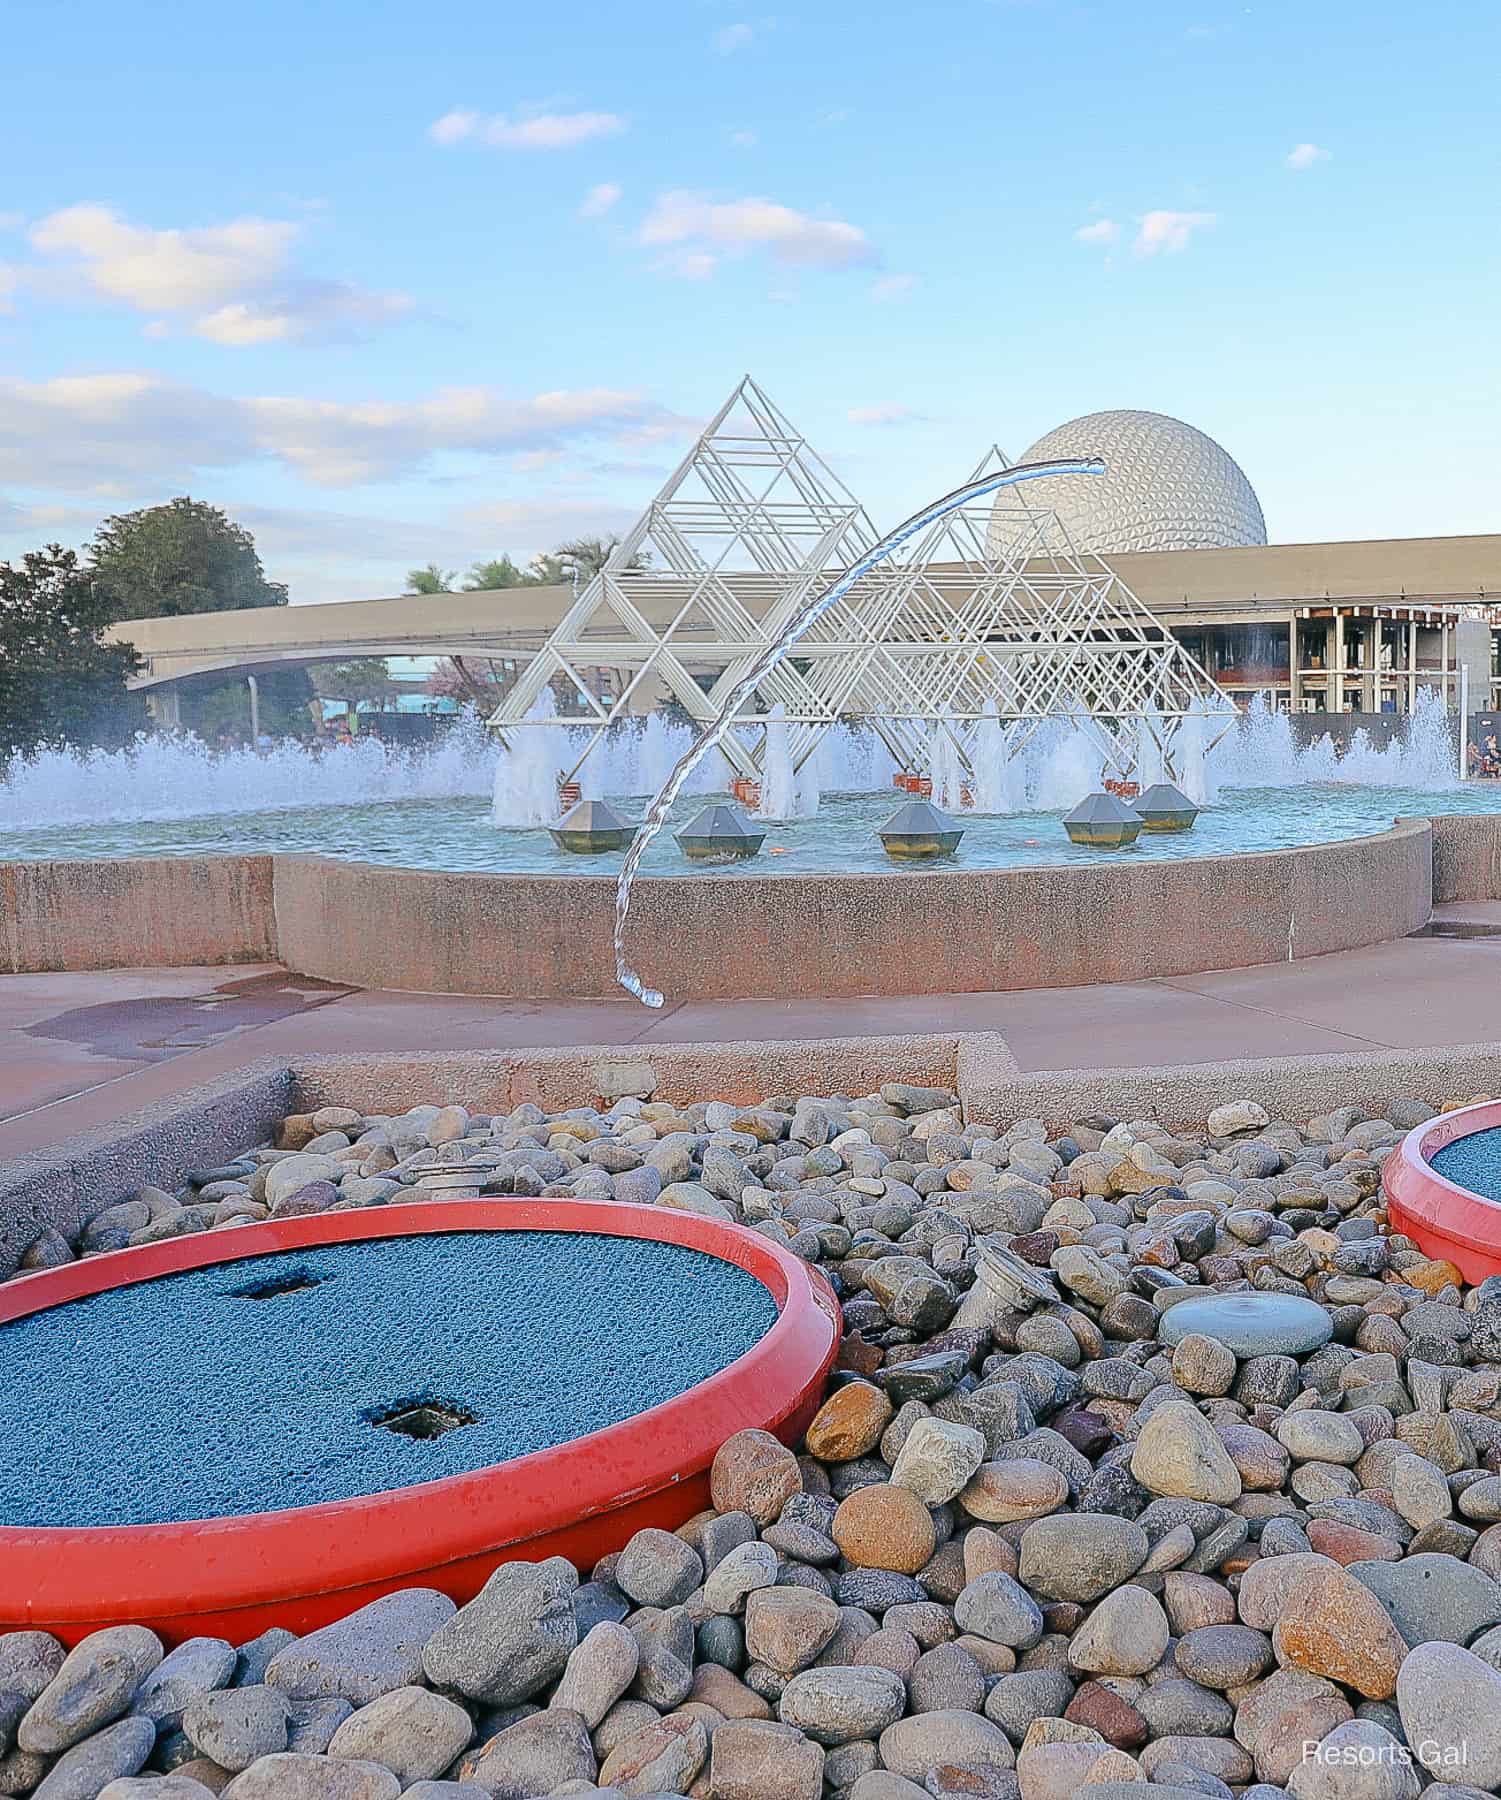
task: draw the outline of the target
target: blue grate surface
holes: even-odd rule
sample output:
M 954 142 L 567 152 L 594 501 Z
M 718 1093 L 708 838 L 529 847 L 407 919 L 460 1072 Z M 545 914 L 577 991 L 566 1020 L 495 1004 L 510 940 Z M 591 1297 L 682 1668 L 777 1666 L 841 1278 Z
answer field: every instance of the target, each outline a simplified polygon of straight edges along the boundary
M 1432 1167 L 1447 1180 L 1487 1199 L 1501 1202 L 1501 1128 L 1491 1128 L 1461 1137 L 1434 1153 L 1429 1159 Z
M 776 1321 L 771 1293 L 749 1273 L 701 1251 L 643 1240 L 545 1232 L 426 1234 L 287 1252 L 188 1272 L 79 1300 L 0 1326 L 0 1524 L 42 1526 L 143 1524 L 273 1510 L 366 1495 L 485 1467 L 604 1428 L 683 1393 L 745 1353 Z M 473 1415 L 475 1422 L 422 1441 L 377 1426 L 378 1419 L 425 1401 Z

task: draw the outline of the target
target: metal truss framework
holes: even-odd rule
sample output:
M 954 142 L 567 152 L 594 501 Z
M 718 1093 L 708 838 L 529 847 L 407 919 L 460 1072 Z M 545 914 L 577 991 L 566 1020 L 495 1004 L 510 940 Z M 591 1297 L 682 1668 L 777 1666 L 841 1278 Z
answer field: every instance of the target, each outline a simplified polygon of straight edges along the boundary
M 908 546 L 900 561 L 873 571 L 816 622 L 768 677 L 722 747 L 739 773 L 755 777 L 765 752 L 767 715 L 785 718 L 794 767 L 801 767 L 831 725 L 856 721 L 876 733 L 903 770 L 930 769 L 938 730 L 948 733 L 966 770 L 976 721 L 1000 719 L 1012 754 L 1047 720 L 1069 718 L 1094 730 L 1105 762 L 1128 775 L 1149 738 L 1171 769 L 1171 725 L 1221 690 L 1101 559 L 1080 554 L 1053 512 L 1017 500 L 1008 513 L 1007 547 L 994 547 L 996 510 L 989 501 L 947 516 Z M 700 725 L 715 719 L 730 691 L 810 597 L 880 538 L 862 507 L 753 380 L 746 376 L 600 573 L 580 595 L 489 722 L 501 733 L 540 724 L 595 725 L 570 775 L 574 775 L 608 728 L 665 688 Z M 526 717 L 547 686 L 560 679 L 579 694 L 585 719 L 530 720 Z M 591 691 L 580 669 L 604 665 L 621 671 L 621 692 L 607 703 Z M 993 447 L 974 474 L 1009 465 Z

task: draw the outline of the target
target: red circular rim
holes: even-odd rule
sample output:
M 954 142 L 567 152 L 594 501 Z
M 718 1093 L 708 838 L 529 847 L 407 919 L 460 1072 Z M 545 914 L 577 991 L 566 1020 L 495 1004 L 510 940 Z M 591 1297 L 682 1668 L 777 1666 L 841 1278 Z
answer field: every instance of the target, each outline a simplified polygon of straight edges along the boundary
M 1452 1262 L 1472 1285 L 1501 1270 L 1501 1204 L 1451 1182 L 1432 1167 L 1430 1157 L 1439 1150 L 1465 1136 L 1501 1126 L 1501 1100 L 1492 1100 L 1457 1109 L 1414 1127 L 1389 1154 L 1382 1170 L 1390 1225 L 1413 1239 L 1426 1254 Z
M 775 1323 L 749 1351 L 696 1387 L 604 1430 L 486 1468 L 373 1495 L 264 1513 L 146 1525 L 0 1528 L 0 1622 L 105 1623 L 218 1615 L 363 1588 L 389 1588 L 565 1530 L 700 1476 L 725 1438 L 748 1426 L 777 1431 L 815 1405 L 838 1349 L 840 1308 L 823 1274 L 757 1232 L 695 1214 L 617 1202 L 508 1200 L 413 1203 L 259 1223 L 118 1251 L 0 1284 L 0 1324 L 85 1296 L 175 1273 L 292 1249 L 379 1238 L 460 1231 L 546 1230 L 641 1238 L 677 1244 L 723 1258 L 763 1282 L 779 1310 Z

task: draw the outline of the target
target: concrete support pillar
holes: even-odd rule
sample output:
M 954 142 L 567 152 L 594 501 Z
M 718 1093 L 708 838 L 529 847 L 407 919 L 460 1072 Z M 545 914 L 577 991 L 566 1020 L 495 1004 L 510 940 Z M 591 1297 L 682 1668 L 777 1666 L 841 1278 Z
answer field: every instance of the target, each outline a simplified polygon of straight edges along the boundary
M 175 682 L 150 690 L 147 695 L 148 716 L 159 730 L 174 731 L 181 728 L 180 688 Z
M 260 719 L 258 681 L 254 674 L 247 676 L 247 683 L 249 694 L 251 744 L 253 748 L 258 746 L 260 734 Z
M 1346 711 L 1345 690 L 1345 644 L 1344 619 L 1336 604 L 1333 618 L 1330 697 L 1329 711 L 1342 712 Z
M 1302 709 L 1302 688 L 1300 624 L 1297 612 L 1289 614 L 1288 628 L 1289 642 L 1289 710 L 1296 713 Z
M 1379 658 L 1381 625 L 1379 616 L 1373 612 L 1369 619 L 1362 622 L 1361 692 L 1363 709 L 1368 712 L 1379 712 L 1380 700 Z
M 1448 616 L 1444 614 L 1440 626 L 1440 692 L 1444 698 L 1446 706 L 1452 710 L 1458 706 L 1457 684 L 1454 677 L 1454 661 L 1451 643 L 1451 628 Z
M 1460 618 L 1456 627 L 1457 665 L 1467 671 L 1468 704 L 1472 712 L 1487 709 L 1489 705 L 1491 672 L 1491 629 L 1486 621 Z
M 1416 702 L 1418 649 L 1418 627 L 1415 619 L 1409 618 L 1406 635 L 1407 651 L 1406 710 L 1410 713 L 1414 710 Z

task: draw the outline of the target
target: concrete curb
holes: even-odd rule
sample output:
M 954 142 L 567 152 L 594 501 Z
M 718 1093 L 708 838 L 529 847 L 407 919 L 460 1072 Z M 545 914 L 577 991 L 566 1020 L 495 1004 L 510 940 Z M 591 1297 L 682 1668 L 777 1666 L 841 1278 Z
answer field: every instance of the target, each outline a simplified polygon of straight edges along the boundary
M 972 1121 L 1002 1126 L 1033 1116 L 1055 1127 L 1095 1111 L 1178 1126 L 1201 1125 L 1214 1105 L 1233 1098 L 1257 1098 L 1274 1116 L 1305 1117 L 1349 1102 L 1376 1108 L 1398 1095 L 1441 1103 L 1501 1091 L 1501 1041 L 1431 1049 L 1222 1061 L 1157 1067 L 1021 1072 L 1003 1037 L 991 1032 L 653 1047 L 646 1051 L 599 1046 L 484 1054 L 334 1055 L 262 1060 L 14 1162 L 0 1172 L 0 1275 L 10 1272 L 27 1244 L 49 1224 L 72 1237 L 92 1215 L 142 1184 L 176 1187 L 190 1170 L 271 1138 L 282 1115 L 335 1103 L 394 1112 L 422 1102 L 461 1102 L 476 1110 L 507 1110 L 528 1099 L 553 1110 L 630 1093 L 682 1102 L 701 1097 L 748 1103 L 776 1093 L 871 1093 L 886 1080 L 952 1088 Z

